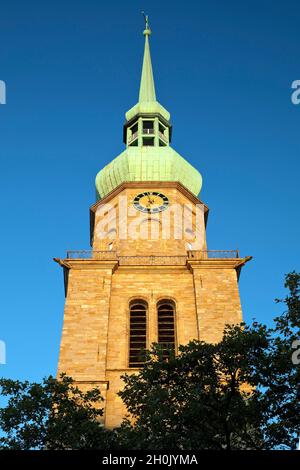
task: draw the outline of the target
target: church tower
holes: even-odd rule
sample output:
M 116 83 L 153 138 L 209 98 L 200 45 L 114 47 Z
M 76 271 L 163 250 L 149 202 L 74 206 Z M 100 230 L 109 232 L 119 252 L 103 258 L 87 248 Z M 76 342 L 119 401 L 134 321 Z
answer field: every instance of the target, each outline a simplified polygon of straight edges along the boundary
M 54 258 L 63 267 L 66 297 L 58 371 L 68 373 L 82 389 L 99 386 L 104 397 L 105 425 L 111 428 L 119 425 L 127 411 L 117 393 L 123 386 L 120 375 L 137 372 L 143 363 L 143 351 L 154 343 L 159 343 L 166 357 L 171 350 L 177 353 L 179 344 L 186 344 L 193 339 L 215 342 L 221 339 L 224 325 L 241 322 L 242 316 L 238 287 L 240 269 L 251 257 L 241 258 L 237 251 L 209 251 L 206 242 L 206 228 L 208 208 L 198 197 L 203 182 L 200 173 L 171 147 L 172 129 L 169 112 L 157 101 L 153 76 L 149 44 L 150 28 L 146 17 L 144 54 L 138 103 L 127 112 L 123 135 L 125 150 L 96 175 L 97 202 L 90 207 L 90 226 L 91 250 L 68 252 L 65 259 Z

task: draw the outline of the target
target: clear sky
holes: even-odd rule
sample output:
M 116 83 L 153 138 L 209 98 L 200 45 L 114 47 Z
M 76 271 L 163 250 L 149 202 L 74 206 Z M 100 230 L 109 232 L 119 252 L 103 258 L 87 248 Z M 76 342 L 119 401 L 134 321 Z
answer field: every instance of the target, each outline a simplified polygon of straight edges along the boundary
M 210 249 L 239 249 L 242 255 L 253 255 L 253 260 L 241 271 L 240 290 L 244 316 L 248 322 L 254 317 L 267 323 L 283 308 L 274 305 L 274 298 L 284 295 L 283 282 L 284 274 L 299 267 L 299 195 L 300 107 L 291 103 L 291 83 L 300 78 L 299 25 L 300 5 L 298 1 L 247 0 L 243 1 L 122 1 L 107 2 L 87 0 L 24 1 L 2 0 L 0 19 L 0 78 L 7 84 L 7 104 L 0 107 L 1 211 L 1 307 L 0 338 L 7 344 L 7 365 L 0 365 L 0 375 L 18 378 L 38 379 L 56 371 L 63 316 L 64 296 L 62 270 L 51 258 L 63 257 L 67 249 L 89 249 L 89 207 L 95 200 L 94 177 L 101 168 L 123 150 L 122 129 L 125 113 L 137 100 L 143 49 L 143 22 L 140 11 L 147 8 L 152 31 L 151 50 L 158 99 L 171 113 L 173 125 L 173 147 L 201 171 L 203 178 L 203 187 L 200 197 L 209 206 L 208 243 Z

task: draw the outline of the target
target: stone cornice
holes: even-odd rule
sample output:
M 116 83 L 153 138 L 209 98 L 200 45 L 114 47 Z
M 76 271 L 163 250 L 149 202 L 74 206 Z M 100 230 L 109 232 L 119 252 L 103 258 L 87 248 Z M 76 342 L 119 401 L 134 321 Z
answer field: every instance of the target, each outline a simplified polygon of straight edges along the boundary
M 69 269 L 110 269 L 114 272 L 118 264 L 118 260 L 106 260 L 84 259 L 72 259 L 66 258 L 68 259 L 53 258 L 54 261 L 64 268 Z
M 112 274 L 118 269 L 122 271 L 144 270 L 149 271 L 165 271 L 169 270 L 182 272 L 187 269 L 193 274 L 198 271 L 204 269 L 235 269 L 237 274 L 237 279 L 239 279 L 241 269 L 246 263 L 252 259 L 251 255 L 243 258 L 234 258 L 228 259 L 214 258 L 197 260 L 186 258 L 185 264 L 172 263 L 158 264 L 121 264 L 118 258 L 111 260 L 87 259 L 73 259 L 69 258 L 63 259 L 57 258 L 53 258 L 59 265 L 63 267 L 64 273 L 65 294 L 67 295 L 69 273 L 70 269 L 81 270 L 105 270 L 110 269 Z
M 187 267 L 192 272 L 198 269 L 240 269 L 245 264 L 252 259 L 251 255 L 243 258 L 233 258 L 229 259 L 213 258 L 198 260 L 192 260 L 187 258 L 186 264 L 180 265 L 175 263 L 165 264 L 125 264 L 120 266 L 118 260 L 81 259 L 73 259 L 65 258 L 67 259 L 54 258 L 54 261 L 58 263 L 61 266 L 67 269 L 101 269 L 105 268 L 112 269 L 114 271 L 118 268 L 122 270 L 126 269 L 155 269 L 153 270 L 162 269 L 177 269 L 181 270 Z
M 205 269 L 235 269 L 237 273 L 237 277 L 239 280 L 241 269 L 246 263 L 252 259 L 252 256 L 247 256 L 243 258 L 225 259 L 220 259 L 215 258 L 200 260 L 193 260 L 187 259 L 187 265 L 191 272 L 193 273 L 198 270 Z
M 208 269 L 211 268 L 215 269 L 217 268 L 224 269 L 222 268 L 236 269 L 242 266 L 247 262 L 252 259 L 251 255 L 243 258 L 226 259 L 216 258 L 212 258 L 199 260 L 195 260 L 187 259 L 187 265 L 193 269 L 202 268 Z

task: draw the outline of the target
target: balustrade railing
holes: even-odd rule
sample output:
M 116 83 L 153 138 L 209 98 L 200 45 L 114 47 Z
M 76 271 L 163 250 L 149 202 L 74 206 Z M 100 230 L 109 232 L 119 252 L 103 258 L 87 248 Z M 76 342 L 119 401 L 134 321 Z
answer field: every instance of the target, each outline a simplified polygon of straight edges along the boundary
M 105 260 L 114 260 L 118 261 L 120 265 L 185 265 L 187 260 L 223 259 L 232 259 L 239 258 L 239 254 L 238 250 L 191 250 L 187 251 L 187 255 L 165 255 L 167 256 L 159 255 L 150 255 L 146 256 L 136 255 L 119 255 L 115 250 L 69 250 L 67 253 L 67 259 L 82 259 Z
M 120 266 L 121 265 L 186 265 L 186 256 L 158 256 L 152 255 L 154 256 L 119 256 L 118 258 Z
M 167 138 L 164 133 L 160 132 L 159 133 L 159 137 L 166 142 L 167 142 Z
M 133 133 L 129 138 L 129 142 L 133 141 L 136 137 L 137 139 L 138 133 L 137 131 Z
M 67 258 L 70 259 L 87 259 L 108 260 L 116 260 L 117 256 L 116 251 L 110 250 L 105 250 L 101 251 L 97 250 L 78 250 L 76 251 L 70 250 L 68 251 L 67 252 Z
M 195 260 L 202 259 L 225 259 L 223 258 L 230 259 L 239 258 L 239 254 L 238 250 L 188 250 L 187 255 L 188 259 L 197 259 Z

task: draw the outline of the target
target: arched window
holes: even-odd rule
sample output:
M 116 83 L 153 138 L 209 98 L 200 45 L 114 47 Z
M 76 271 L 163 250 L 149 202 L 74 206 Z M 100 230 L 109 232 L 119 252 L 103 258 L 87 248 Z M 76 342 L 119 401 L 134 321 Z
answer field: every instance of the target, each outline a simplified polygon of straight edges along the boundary
M 163 358 L 166 359 L 175 353 L 175 304 L 171 301 L 167 300 L 159 302 L 157 309 L 158 319 L 158 342 L 161 348 L 163 354 Z
M 129 367 L 132 368 L 141 367 L 145 361 L 145 357 L 144 352 L 146 348 L 147 344 L 147 306 L 146 302 L 141 300 L 137 300 L 130 303 L 130 320 L 129 355 Z

